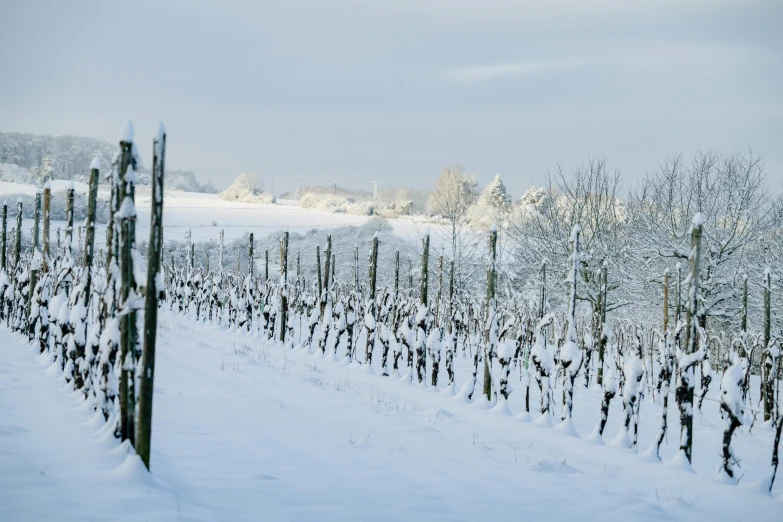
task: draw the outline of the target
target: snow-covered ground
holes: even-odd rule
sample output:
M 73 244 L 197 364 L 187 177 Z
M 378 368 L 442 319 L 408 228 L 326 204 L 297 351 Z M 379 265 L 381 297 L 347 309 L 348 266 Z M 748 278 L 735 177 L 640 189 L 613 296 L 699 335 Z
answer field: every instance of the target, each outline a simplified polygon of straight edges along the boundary
M 178 191 L 164 191 L 164 241 L 184 241 L 188 229 L 192 229 L 193 241 L 218 242 L 220 230 L 224 230 L 224 240 L 228 242 L 242 237 L 249 232 L 253 232 L 256 239 L 285 230 L 294 233 L 302 233 L 312 230 L 322 230 L 349 225 L 359 225 L 368 221 L 369 217 L 337 213 L 327 213 L 299 207 L 296 201 L 279 200 L 277 204 L 262 204 L 231 202 L 218 199 L 216 194 L 195 193 Z M 149 231 L 151 190 L 146 186 L 138 186 L 136 190 L 137 224 L 137 238 L 139 242 L 148 240 Z M 9 207 L 9 216 L 15 216 L 15 195 L 34 195 L 38 189 L 32 185 L 0 182 L 0 201 L 7 200 Z M 390 221 L 395 233 L 416 242 L 426 226 L 410 220 L 399 219 Z M 105 225 L 97 225 L 96 248 L 101 248 L 105 241 Z M 64 221 L 51 221 L 52 241 L 57 227 L 64 229 Z M 34 222 L 30 219 L 24 219 L 23 226 L 24 233 L 30 233 Z M 88 187 L 84 183 L 75 183 L 77 193 L 87 193 Z M 109 197 L 108 188 L 100 187 L 99 196 L 106 201 Z M 434 227 L 434 242 L 439 237 L 445 237 L 444 233 L 438 234 L 440 227 Z M 58 182 L 54 190 L 66 189 L 68 182 Z M 9 227 L 14 226 L 15 221 L 9 218 Z
M 695 420 L 694 473 L 668 464 L 677 450 L 676 408 L 670 408 L 670 435 L 662 450 L 663 464 L 612 444 L 601 445 L 463 401 L 438 390 L 379 375 L 377 356 L 374 372 L 224 330 L 163 311 L 156 369 L 151 475 L 108 434 L 77 393 L 66 389 L 57 369 L 24 342 L 0 326 L 0 520 L 670 520 L 781 520 L 783 488 L 779 480 L 771 496 L 755 486 L 769 471 L 772 431 L 757 424 L 750 435 L 743 427 L 734 439 L 745 475 L 737 487 L 716 479 L 722 429 L 715 402 L 708 401 Z M 599 415 L 599 390 L 586 390 L 577 380 L 573 423 L 582 438 L 590 433 Z M 641 405 L 640 450 L 651 445 L 660 421 L 660 407 L 647 397 Z M 614 399 L 605 438 L 609 443 L 621 429 L 620 400 Z M 524 386 L 511 376 L 516 385 L 509 402 L 512 414 L 524 412 Z M 469 359 L 456 359 L 457 387 L 471 374 Z

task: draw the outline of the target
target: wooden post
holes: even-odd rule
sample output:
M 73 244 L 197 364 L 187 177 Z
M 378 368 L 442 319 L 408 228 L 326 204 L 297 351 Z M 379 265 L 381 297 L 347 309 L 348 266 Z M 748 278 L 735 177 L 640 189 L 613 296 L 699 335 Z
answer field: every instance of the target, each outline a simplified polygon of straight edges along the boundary
M 21 235 L 22 225 L 23 203 L 20 197 L 17 203 L 16 230 L 15 228 L 15 242 L 14 265 L 14 271 L 19 267 L 21 252 Z
M 281 277 L 283 288 L 282 290 L 281 305 L 280 341 L 284 343 L 287 326 L 288 305 L 287 284 L 288 258 L 289 231 L 285 231 L 281 244 Z
M 439 313 L 440 315 L 440 306 L 442 297 L 443 275 L 443 257 L 444 256 L 440 255 L 438 261 L 438 289 L 435 307 L 435 320 L 436 324 L 440 324 L 439 319 L 440 321 Z
M 543 319 L 545 314 L 546 302 L 546 260 L 543 260 L 541 266 L 541 286 L 539 300 L 539 308 L 538 312 L 539 320 Z
M 50 219 L 51 197 L 51 190 L 50 185 L 48 182 L 44 185 L 43 194 L 43 256 L 43 268 L 44 272 L 48 271 L 50 256 Z
M 748 286 L 747 284 L 748 278 L 745 273 L 743 276 L 743 284 L 742 303 L 743 307 L 742 312 L 741 329 L 743 333 L 747 333 L 747 325 L 748 303 Z
M 75 191 L 72 182 L 67 190 L 66 211 L 66 232 L 65 236 L 66 242 L 66 256 L 73 258 L 73 229 L 74 203 Z
M 84 266 L 86 270 L 86 279 L 84 301 L 85 307 L 89 304 L 91 283 L 92 267 L 94 255 L 95 225 L 100 164 L 100 160 L 97 157 L 92 160 L 90 167 L 90 177 L 88 199 L 88 204 L 85 246 Z
M 297 281 L 299 280 L 300 276 L 300 255 L 301 251 L 297 249 L 296 262 L 296 277 Z
M 253 251 L 254 247 L 253 243 L 254 241 L 254 235 L 252 232 L 249 234 L 248 257 L 248 274 L 252 280 L 254 276 L 254 255 Z
M 394 293 L 395 301 L 398 297 L 399 289 L 399 279 L 400 257 L 400 253 L 398 248 L 395 252 L 395 270 L 394 289 Z
M 0 259 L 0 269 L 5 272 L 6 268 L 7 248 L 7 202 L 3 200 L 2 209 L 2 243 L 0 255 L 2 256 Z
M 359 279 L 358 270 L 359 272 L 358 266 L 359 252 L 358 245 L 355 245 L 354 250 L 354 275 L 355 291 L 358 295 L 359 289 Z
M 376 293 L 377 266 L 378 248 L 378 235 L 376 231 L 373 237 L 372 242 L 372 246 L 370 262 L 370 285 L 368 299 L 368 304 L 369 312 L 374 320 L 377 316 L 375 299 Z M 368 327 L 367 328 L 365 364 L 372 365 L 372 356 L 374 349 L 376 330 L 377 326 L 373 324 L 372 328 Z
M 121 209 L 119 263 L 121 282 L 121 296 L 120 309 L 123 314 L 120 318 L 120 361 L 122 361 L 120 380 L 120 405 L 121 415 L 120 424 L 121 440 L 129 440 L 135 448 L 135 371 L 137 335 L 136 316 L 135 310 L 130 309 L 131 305 L 130 299 L 132 287 L 134 283 L 132 251 L 135 241 L 135 230 L 132 225 L 135 215 L 135 208 L 126 204 L 126 197 L 132 205 L 134 193 L 132 179 L 128 172 L 132 167 L 132 128 L 131 123 L 120 144 L 121 153 L 119 171 L 118 201 Z
M 686 310 L 686 321 L 685 340 L 683 352 L 686 356 L 696 352 L 698 328 L 697 306 L 700 281 L 699 276 L 699 267 L 701 247 L 701 240 L 703 224 L 701 214 L 697 214 L 693 221 L 692 232 L 689 285 Z M 693 428 L 693 404 L 695 380 L 694 369 L 695 362 L 685 367 L 680 367 L 679 383 L 677 393 L 677 397 L 681 412 L 681 427 L 680 450 L 684 451 L 689 463 L 692 462 Z
M 34 216 L 33 239 L 33 251 L 38 250 L 40 245 L 39 242 L 39 238 L 40 234 L 39 231 L 41 212 L 41 192 L 36 191 L 35 197 L 34 208 Z
M 162 124 L 159 124 L 157 136 L 153 143 L 152 192 L 149 249 L 147 261 L 148 265 L 146 289 L 143 349 L 141 359 L 141 373 L 139 387 L 139 420 L 136 441 L 136 450 L 146 467 L 150 469 L 150 458 L 154 380 L 158 300 L 163 296 L 163 288 L 157 288 L 157 282 L 159 277 L 163 232 L 162 224 L 165 150 L 166 134 Z
M 494 356 L 494 346 L 492 345 L 491 330 L 491 323 L 496 319 L 489 314 L 495 314 L 496 269 L 496 261 L 497 229 L 494 225 L 490 231 L 489 242 L 489 264 L 487 272 L 487 319 L 485 333 L 484 368 L 484 387 L 483 392 L 487 399 L 487 401 L 491 401 L 492 390 L 491 369 L 492 359 Z
M 210 258 L 209 260 L 210 255 L 210 251 L 208 250 L 205 251 L 206 263 L 205 271 L 208 275 L 209 274 L 210 268 Z
M 321 302 L 320 306 L 321 310 L 321 319 L 323 322 L 325 309 L 330 289 L 329 278 L 330 278 L 331 260 L 331 235 L 327 235 L 327 244 L 325 254 L 326 259 L 325 261 L 324 280 L 323 285 L 324 291 L 321 297 Z
M 265 281 L 268 281 L 269 277 L 269 254 L 268 249 L 265 249 L 265 271 L 264 273 Z
M 317 280 L 318 298 L 320 301 L 323 291 L 322 280 L 320 252 L 320 245 L 316 245 L 316 264 Z
M 452 324 L 454 296 L 454 277 L 455 263 L 453 259 L 450 262 L 449 289 L 449 297 L 448 316 L 447 320 L 449 333 L 452 333 Z M 456 335 L 454 339 L 455 353 L 456 351 Z
M 429 230 L 427 230 L 423 239 L 423 247 L 420 290 L 420 303 L 426 306 L 428 303 L 428 273 L 429 257 L 430 237 Z
M 761 361 L 761 396 L 763 404 L 764 422 L 769 421 L 772 417 L 773 410 L 775 405 L 774 400 L 774 390 L 771 377 L 773 371 L 772 364 L 768 364 L 769 353 L 771 334 L 771 272 L 769 268 L 766 268 L 764 273 L 763 292 L 763 322 L 762 326 L 763 344 L 763 355 Z

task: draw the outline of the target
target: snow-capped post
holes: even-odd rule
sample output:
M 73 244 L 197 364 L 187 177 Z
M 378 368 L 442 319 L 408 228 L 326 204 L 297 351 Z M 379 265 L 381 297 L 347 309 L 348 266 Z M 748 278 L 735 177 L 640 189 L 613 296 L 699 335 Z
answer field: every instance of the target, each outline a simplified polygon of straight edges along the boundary
M 0 251 L 0 270 L 6 271 L 7 240 L 7 202 L 3 200 L 2 209 L 2 245 Z
M 370 261 L 370 283 L 369 294 L 367 300 L 367 307 L 365 319 L 365 325 L 367 329 L 366 343 L 365 364 L 371 365 L 376 336 L 376 304 L 375 300 L 376 294 L 377 267 L 378 247 L 378 233 L 376 232 L 372 239 L 372 247 Z
M 288 309 L 288 290 L 287 286 L 288 256 L 289 232 L 285 230 L 281 243 L 281 271 L 280 284 L 282 289 L 281 292 L 281 312 L 280 333 L 280 341 L 285 343 L 285 334 L 287 329 Z
M 484 377 L 483 392 L 487 399 L 487 401 L 491 401 L 492 393 L 492 381 L 491 372 L 492 360 L 495 356 L 496 328 L 493 328 L 496 322 L 496 310 L 495 301 L 497 272 L 496 274 L 497 254 L 497 225 L 493 224 L 490 230 L 489 239 L 489 260 L 487 272 L 487 319 L 485 331 L 484 366 Z
M 567 316 L 568 323 L 565 342 L 560 351 L 560 361 L 564 372 L 563 381 L 563 407 L 561 417 L 562 421 L 570 420 L 572 415 L 574 382 L 583 362 L 582 351 L 577 343 L 577 335 L 575 314 L 576 310 L 577 288 L 580 248 L 580 241 L 581 227 L 577 224 L 572 229 L 571 235 L 572 251 L 568 280 L 570 287 Z
M 698 353 L 696 349 L 698 330 L 698 318 L 699 268 L 701 249 L 701 238 L 704 219 L 701 213 L 697 213 L 693 219 L 690 258 L 690 273 L 688 277 L 689 284 L 686 308 L 686 326 L 684 344 L 678 372 L 678 384 L 676 392 L 676 397 L 680 410 L 681 426 L 680 451 L 685 453 L 688 463 L 692 462 L 694 380 L 694 367 L 703 357 L 703 347 Z
M 85 307 L 88 305 L 91 292 L 92 266 L 94 257 L 95 223 L 100 165 L 100 158 L 94 157 L 90 165 L 90 177 L 88 199 L 88 206 L 86 228 L 84 266 L 86 270 L 86 278 L 84 299 Z
M 254 276 L 254 255 L 253 250 L 254 246 L 253 244 L 254 240 L 254 236 L 253 232 L 249 232 L 248 255 L 248 274 L 251 279 L 251 281 Z
M 39 247 L 39 240 L 40 234 L 39 230 L 40 224 L 41 202 L 41 192 L 37 189 L 35 194 L 34 209 L 34 213 L 33 238 L 33 251 L 36 251 Z
M 160 270 L 160 265 L 163 236 L 162 217 L 165 162 L 166 133 L 163 124 L 159 123 L 153 144 L 152 185 L 151 189 L 152 193 L 149 248 L 147 258 L 147 272 L 143 346 L 141 358 L 141 372 L 139 383 L 138 426 L 135 449 L 148 470 L 150 466 L 150 456 L 156 341 L 158 300 L 165 296 L 165 288 Z
M 761 363 L 761 398 L 763 405 L 763 417 L 765 422 L 772 418 L 773 410 L 775 404 L 774 397 L 774 365 L 771 361 L 771 349 L 774 348 L 770 345 L 771 331 L 771 271 L 768 266 L 763 273 L 763 322 L 762 326 L 763 342 L 763 349 Z
M 135 297 L 134 284 L 133 257 L 132 253 L 135 246 L 135 230 L 133 223 L 136 217 L 135 207 L 133 203 L 135 176 L 132 164 L 133 148 L 133 125 L 128 121 L 120 140 L 120 144 L 118 200 L 121 204 L 118 214 L 120 221 L 119 263 L 121 280 L 120 345 L 121 366 L 120 387 L 120 408 L 121 412 L 120 427 L 121 440 L 129 440 L 135 448 L 135 431 L 134 426 L 135 414 L 135 389 L 134 391 L 137 333 L 135 303 L 131 302 Z
M 15 241 L 14 262 L 13 266 L 15 271 L 19 267 L 21 252 L 21 233 L 22 227 L 23 205 L 21 198 L 17 202 L 16 229 L 15 230 Z
M 51 198 L 51 190 L 49 182 L 45 182 L 43 190 L 43 239 L 42 237 L 43 245 L 42 251 L 43 257 L 43 268 L 44 272 L 48 271 L 50 255 L 49 247 L 50 243 L 50 220 Z

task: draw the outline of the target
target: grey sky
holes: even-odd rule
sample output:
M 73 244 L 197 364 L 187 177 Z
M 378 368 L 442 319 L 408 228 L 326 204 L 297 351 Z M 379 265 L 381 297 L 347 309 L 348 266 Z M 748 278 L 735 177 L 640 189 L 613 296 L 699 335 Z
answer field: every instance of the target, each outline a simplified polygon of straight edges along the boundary
M 783 1 L 650 1 L 396 0 L 382 1 L 334 0 L 133 2 L 0 0 L 0 130 L 97 136 L 114 142 L 125 120 L 131 119 L 147 162 L 155 123 L 162 118 L 169 132 L 168 166 L 195 170 L 199 178 L 225 187 L 238 172 L 253 171 L 275 180 L 277 192 L 294 187 L 303 175 L 306 183 L 327 184 L 336 178 L 341 185 L 370 190 L 369 180 L 382 180 L 382 186 L 431 187 L 444 164 L 461 163 L 483 183 L 499 172 L 516 197 L 558 164 L 569 170 L 593 155 L 603 156 L 632 183 L 672 152 L 702 148 L 743 149 L 750 145 L 764 157 L 774 188 L 780 190 L 783 174 Z

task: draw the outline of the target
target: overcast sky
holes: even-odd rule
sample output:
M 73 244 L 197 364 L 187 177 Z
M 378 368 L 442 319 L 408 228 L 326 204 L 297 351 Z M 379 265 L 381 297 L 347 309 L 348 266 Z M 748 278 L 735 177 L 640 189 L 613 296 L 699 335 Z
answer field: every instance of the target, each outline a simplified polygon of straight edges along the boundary
M 149 1 L 70 1 L 0 0 L 0 131 L 85 135 L 117 141 L 124 120 L 132 120 L 147 164 L 155 123 L 162 119 L 168 128 L 168 167 L 191 169 L 223 188 L 240 172 L 260 172 L 280 192 L 299 183 L 326 184 L 338 179 L 339 185 L 370 190 L 369 180 L 381 180 L 381 186 L 430 188 L 444 165 L 460 163 L 484 182 L 499 172 L 516 197 L 560 164 L 569 171 L 592 156 L 603 156 L 633 183 L 673 151 L 691 152 L 699 148 L 742 149 L 751 146 L 763 156 L 774 188 L 780 191 L 783 174 L 783 1 L 640 1 L 407 0 Z

